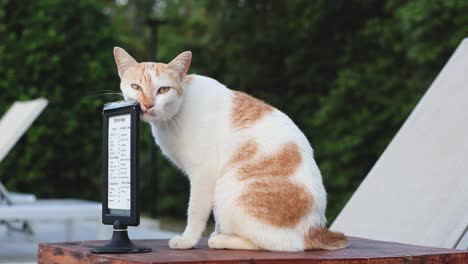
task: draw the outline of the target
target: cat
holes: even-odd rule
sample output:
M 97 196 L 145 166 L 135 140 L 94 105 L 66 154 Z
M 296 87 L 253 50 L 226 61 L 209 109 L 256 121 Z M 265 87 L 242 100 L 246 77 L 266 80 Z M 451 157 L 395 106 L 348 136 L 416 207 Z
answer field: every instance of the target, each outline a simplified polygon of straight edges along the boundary
M 215 220 L 215 229 L 208 241 L 208 247 L 215 249 L 232 249 L 286 251 L 300 251 L 316 249 L 339 249 L 347 247 L 347 238 L 341 233 L 327 230 L 325 217 L 326 195 L 319 169 L 313 157 L 313 150 L 306 137 L 287 115 L 264 102 L 242 92 L 231 90 L 214 79 L 198 75 L 187 75 L 192 57 L 191 51 L 182 52 L 168 64 L 147 62 L 139 63 L 120 47 L 114 47 L 114 56 L 121 81 L 120 87 L 125 100 L 139 102 L 141 109 L 141 119 L 149 123 L 156 143 L 171 162 L 186 174 L 190 182 L 190 196 L 187 215 L 187 225 L 184 233 L 169 240 L 169 246 L 174 249 L 191 249 L 199 242 L 212 210 Z

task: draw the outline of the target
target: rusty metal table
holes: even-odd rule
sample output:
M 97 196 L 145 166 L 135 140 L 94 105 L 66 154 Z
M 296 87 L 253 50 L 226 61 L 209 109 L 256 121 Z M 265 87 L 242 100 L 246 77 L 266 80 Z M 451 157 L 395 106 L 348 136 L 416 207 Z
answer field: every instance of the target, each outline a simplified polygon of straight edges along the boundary
M 148 246 L 152 248 L 152 252 L 139 254 L 106 254 L 100 255 L 89 253 L 89 247 L 103 245 L 106 241 L 82 241 L 58 243 L 39 243 L 38 260 L 40 264 L 65 263 L 69 264 L 80 263 L 106 263 L 110 264 L 117 263 L 121 264 L 128 263 L 306 263 L 329 264 L 390 264 L 403 263 L 407 264 L 440 263 L 468 264 L 468 251 L 434 248 L 356 238 L 350 237 L 350 244 L 348 248 L 340 250 L 330 251 L 280 252 L 234 250 L 212 250 L 207 247 L 207 238 L 202 239 L 195 249 L 187 250 L 173 250 L 169 248 L 167 240 L 135 240 L 134 243 Z

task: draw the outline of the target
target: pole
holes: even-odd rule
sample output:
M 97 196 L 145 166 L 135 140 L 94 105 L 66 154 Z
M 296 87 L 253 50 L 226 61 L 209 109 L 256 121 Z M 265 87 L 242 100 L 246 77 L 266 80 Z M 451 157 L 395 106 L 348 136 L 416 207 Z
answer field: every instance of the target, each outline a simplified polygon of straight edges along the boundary
M 152 202 L 150 206 L 150 214 L 152 217 L 156 217 L 158 208 L 157 206 L 158 190 L 158 179 L 156 171 L 157 167 L 157 156 L 155 150 L 150 150 L 150 158 L 151 160 L 148 171 L 149 171 L 148 183 L 151 188 L 152 186 L 154 191 L 150 192 L 150 198 Z M 150 18 L 146 20 L 146 25 L 150 27 L 149 53 L 149 57 L 150 61 L 157 61 L 158 51 L 158 39 L 159 27 L 163 25 L 169 24 L 176 25 L 177 23 L 173 21 L 166 20 L 154 18 Z M 154 140 L 151 138 L 151 142 Z
M 150 148 L 150 161 L 148 171 L 148 183 L 150 187 L 150 199 L 151 201 L 149 209 L 150 215 L 152 217 L 157 217 L 157 213 L 158 207 L 157 203 L 158 199 L 158 189 L 159 187 L 157 173 L 156 174 L 157 166 L 157 154 L 155 148 Z M 156 61 L 157 59 L 158 30 L 160 25 L 159 20 L 155 19 L 148 19 L 147 24 L 150 28 L 150 34 L 149 53 L 150 61 Z M 153 142 L 153 138 L 150 133 L 150 142 Z

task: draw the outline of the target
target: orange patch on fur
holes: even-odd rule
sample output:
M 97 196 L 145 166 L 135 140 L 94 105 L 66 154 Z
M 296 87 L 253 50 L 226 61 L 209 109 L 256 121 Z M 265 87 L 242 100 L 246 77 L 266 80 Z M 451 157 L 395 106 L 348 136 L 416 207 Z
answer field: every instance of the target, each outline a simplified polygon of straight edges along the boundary
M 235 91 L 234 93 L 232 115 L 231 117 L 233 126 L 240 129 L 247 128 L 251 127 L 262 118 L 273 111 L 272 107 L 260 100 L 241 92 Z
M 247 185 L 238 199 L 239 205 L 244 209 L 246 213 L 262 221 L 275 226 L 284 227 L 293 227 L 297 225 L 303 217 L 309 213 L 313 205 L 313 197 L 304 185 L 298 184 L 291 181 L 288 177 L 294 174 L 303 160 L 296 143 L 288 143 L 282 146 L 277 152 L 270 155 L 258 156 L 258 144 L 252 139 L 240 146 L 231 159 L 232 164 L 240 163 L 237 169 L 237 177 L 241 180 L 253 179 L 254 181 Z
M 250 183 L 239 198 L 238 202 L 244 209 L 246 213 L 262 221 L 278 227 L 293 227 L 297 225 L 303 217 L 309 213 L 312 208 L 313 203 L 313 199 L 305 187 L 294 183 L 289 180 L 269 181 L 261 181 Z
M 254 139 L 250 139 L 241 145 L 235 152 L 233 156 L 228 164 L 233 164 L 251 160 L 254 157 L 258 150 L 258 144 Z
M 248 162 L 240 167 L 238 171 L 238 176 L 240 180 L 245 180 L 250 178 L 267 177 L 287 177 L 293 175 L 301 163 L 302 162 L 302 158 L 298 148 L 297 144 L 293 143 L 287 143 L 276 153 L 272 155 L 268 156 L 261 157 L 257 159 L 252 159 Z
M 330 250 L 344 248 L 347 246 L 348 242 L 347 238 L 342 233 L 330 231 L 325 227 L 314 227 L 309 229 L 309 231 L 305 233 L 304 238 L 304 247 L 306 250 L 321 249 L 328 249 Z
M 167 70 L 167 64 L 161 63 L 151 63 L 149 67 L 151 67 L 154 72 L 155 72 L 157 76 L 160 76 L 163 71 Z

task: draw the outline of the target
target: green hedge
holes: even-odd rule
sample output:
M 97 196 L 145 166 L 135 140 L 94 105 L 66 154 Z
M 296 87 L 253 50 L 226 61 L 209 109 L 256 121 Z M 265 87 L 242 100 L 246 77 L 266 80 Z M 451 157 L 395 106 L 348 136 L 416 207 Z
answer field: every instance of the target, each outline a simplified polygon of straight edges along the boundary
M 331 221 L 336 216 L 388 144 L 422 95 L 463 38 L 468 35 L 468 2 L 454 0 L 440 1 L 351 1 L 347 0 L 327 1 L 272 1 L 251 0 L 247 1 L 224 1 L 184 2 L 183 6 L 186 11 L 177 17 L 180 5 L 169 6 L 170 19 L 178 19 L 183 22 L 175 35 L 173 27 L 166 28 L 161 39 L 170 39 L 178 36 L 175 49 L 162 41 L 163 59 L 168 60 L 182 49 L 194 50 L 193 71 L 211 76 L 227 84 L 230 88 L 244 90 L 272 104 L 289 115 L 305 133 L 311 142 L 329 194 L 328 216 Z
M 112 48 L 116 41 L 115 33 L 101 7 L 93 1 L 10 1 L 0 0 L 0 34 L 3 38 L 0 42 L 0 114 L 4 113 L 14 101 L 43 97 L 49 100 L 48 106 L 33 126 L 0 164 L 0 180 L 11 189 L 35 193 L 41 197 L 77 197 L 98 199 L 100 191 L 100 160 L 101 154 L 100 135 L 101 129 L 100 114 L 104 100 L 101 92 L 107 90 L 113 90 L 119 86 L 112 55 Z

